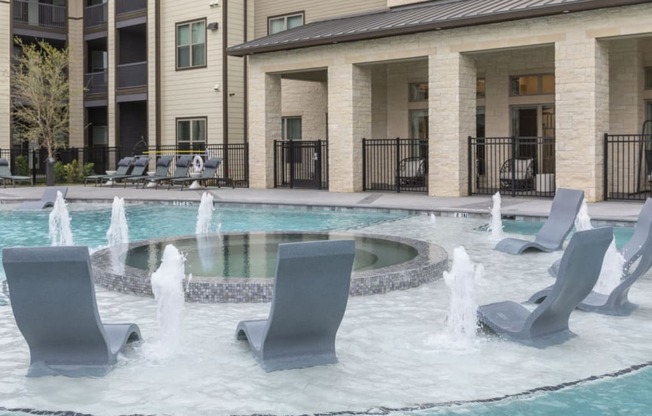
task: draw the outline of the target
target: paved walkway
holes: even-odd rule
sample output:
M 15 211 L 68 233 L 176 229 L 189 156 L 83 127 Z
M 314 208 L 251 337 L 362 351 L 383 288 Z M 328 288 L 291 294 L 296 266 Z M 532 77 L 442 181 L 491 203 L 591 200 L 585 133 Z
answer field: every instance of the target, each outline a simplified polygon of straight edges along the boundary
M 304 205 L 404 209 L 431 212 L 442 214 L 455 212 L 488 215 L 492 202 L 491 196 L 447 197 L 433 197 L 422 194 L 386 192 L 374 192 L 339 193 L 314 190 L 284 189 L 213 188 L 198 190 L 160 189 L 137 189 L 132 186 L 103 187 L 75 185 L 68 188 L 67 201 L 111 201 L 114 196 L 124 197 L 126 201 L 136 200 L 147 201 L 200 201 L 202 193 L 207 191 L 212 193 L 216 202 L 225 203 L 248 203 Z M 608 201 L 589 204 L 589 215 L 595 220 L 635 222 L 643 202 L 630 202 Z M 502 214 L 510 216 L 522 216 L 547 217 L 552 200 L 546 198 L 502 197 Z M 0 203 L 16 203 L 25 200 L 40 200 L 44 187 L 32 187 L 0 188 Z

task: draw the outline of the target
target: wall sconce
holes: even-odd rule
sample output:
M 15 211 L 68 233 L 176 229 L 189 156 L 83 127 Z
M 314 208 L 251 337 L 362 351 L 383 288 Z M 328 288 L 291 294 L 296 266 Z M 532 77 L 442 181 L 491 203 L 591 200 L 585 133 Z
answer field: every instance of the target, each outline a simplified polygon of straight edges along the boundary
M 211 0 L 209 4 L 210 7 L 215 7 L 219 6 L 219 0 Z
M 217 30 L 219 26 L 217 22 L 212 22 L 207 24 L 207 29 L 213 31 Z
M 219 91 L 220 89 L 220 85 L 221 84 L 217 83 L 213 86 L 214 91 Z
M 229 93 L 229 97 L 234 97 L 236 94 L 237 93 Z

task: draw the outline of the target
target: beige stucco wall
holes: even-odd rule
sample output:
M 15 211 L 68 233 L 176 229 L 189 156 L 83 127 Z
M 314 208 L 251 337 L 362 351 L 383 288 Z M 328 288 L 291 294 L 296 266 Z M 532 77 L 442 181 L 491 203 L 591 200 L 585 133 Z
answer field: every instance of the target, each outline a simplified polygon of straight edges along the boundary
M 209 143 L 221 143 L 223 135 L 222 127 L 222 96 L 225 92 L 222 80 L 222 34 L 221 29 L 214 31 L 208 30 L 206 34 L 207 66 L 202 68 L 182 70 L 176 71 L 176 23 L 206 18 L 207 23 L 216 22 L 222 27 L 222 7 L 209 7 L 209 2 L 160 2 L 161 36 L 159 40 L 161 44 L 160 81 L 162 86 L 160 99 L 161 119 L 161 144 L 166 145 L 176 145 L 176 119 L 184 117 L 207 117 L 207 136 Z
M 11 24 L 10 1 L 0 0 L 0 37 L 3 41 L 0 44 L 0 148 L 6 148 L 10 147 L 11 128 L 10 105 L 10 85 L 9 81 L 12 49 L 11 34 Z
M 556 104 L 557 170 L 557 186 L 585 188 L 589 200 L 601 199 L 601 135 L 609 129 L 609 90 L 617 89 L 619 83 L 632 81 L 609 71 L 609 43 L 614 39 L 650 33 L 641 16 L 652 15 L 652 4 L 629 6 L 542 18 L 343 44 L 256 55 L 250 58 L 252 77 L 260 79 L 259 73 L 282 73 L 323 66 L 330 70 L 346 65 L 390 63 L 396 61 L 428 58 L 431 63 L 439 61 L 438 55 L 445 54 L 441 62 L 451 62 L 452 66 L 431 64 L 428 75 L 431 84 L 430 121 L 431 149 L 437 149 L 441 143 L 449 143 L 430 156 L 430 167 L 451 164 L 453 171 L 443 175 L 430 172 L 430 192 L 436 195 L 463 195 L 466 191 L 465 163 L 466 135 L 475 133 L 475 82 L 468 77 L 477 73 L 487 77 L 487 135 L 509 135 L 509 105 L 538 102 Z M 508 97 L 509 74 L 555 72 L 557 87 L 556 95 L 520 98 Z M 387 91 L 387 131 L 402 136 L 406 125 L 388 118 L 405 119 L 405 108 L 393 109 L 391 105 L 404 106 L 401 92 L 388 78 L 388 82 L 372 82 L 374 92 Z M 330 180 L 340 184 L 357 181 L 354 177 L 336 177 L 352 173 L 332 168 Z M 438 80 L 445 79 L 453 82 L 463 74 L 464 80 L 445 92 L 438 90 L 448 86 Z M 333 108 L 331 91 L 344 84 L 333 85 L 329 82 L 329 108 Z M 612 123 L 633 124 L 615 114 Z M 633 55 L 626 47 L 614 47 L 619 53 Z M 250 109 L 252 123 L 261 116 Z M 252 82 L 250 90 L 261 89 Z M 454 59 L 456 55 L 463 54 L 464 59 Z M 329 122 L 333 123 L 332 115 L 329 110 Z M 447 100 L 456 100 L 451 107 Z

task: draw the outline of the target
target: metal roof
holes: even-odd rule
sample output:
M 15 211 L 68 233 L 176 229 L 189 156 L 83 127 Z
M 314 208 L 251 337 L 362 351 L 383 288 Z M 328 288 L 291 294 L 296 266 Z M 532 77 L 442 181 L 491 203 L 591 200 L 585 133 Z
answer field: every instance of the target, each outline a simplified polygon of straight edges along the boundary
M 437 0 L 412 5 L 393 8 L 378 12 L 314 22 L 292 29 L 256 39 L 227 49 L 228 55 L 241 56 L 337 43 L 364 40 L 460 27 L 555 15 L 563 13 L 583 11 L 652 2 L 652 0 Z

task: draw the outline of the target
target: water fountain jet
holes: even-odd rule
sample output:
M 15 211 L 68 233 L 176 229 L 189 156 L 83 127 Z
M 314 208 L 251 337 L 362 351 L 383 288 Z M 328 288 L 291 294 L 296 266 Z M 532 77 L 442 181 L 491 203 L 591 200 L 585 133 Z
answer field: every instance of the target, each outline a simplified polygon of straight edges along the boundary
M 203 192 L 198 212 L 195 235 L 209 234 L 212 224 L 212 217 L 214 209 L 213 204 L 214 197 L 211 193 Z
M 70 218 L 66 203 L 61 192 L 57 190 L 57 196 L 54 204 L 53 209 L 49 215 L 49 234 L 52 246 L 70 246 L 74 245 L 70 222 Z
M 503 229 L 501 213 L 501 196 L 499 191 L 492 196 L 493 205 L 491 209 L 491 220 L 488 229 L 491 233 L 491 239 L 498 240 L 502 239 Z
M 484 267 L 481 265 L 476 266 L 471 261 L 463 246 L 460 246 L 454 249 L 453 256 L 453 261 L 450 272 L 443 271 L 443 276 L 445 283 L 451 292 L 448 312 L 446 318 L 446 331 L 450 339 L 455 340 L 474 339 L 478 327 L 477 316 L 477 310 L 478 306 L 475 297 L 475 292 L 476 280 L 482 280 L 484 273 Z
M 113 201 L 112 208 L 111 222 L 106 234 L 109 246 L 114 246 L 120 244 L 125 244 L 129 242 L 128 229 L 128 225 L 125 212 L 124 199 L 115 196 Z

